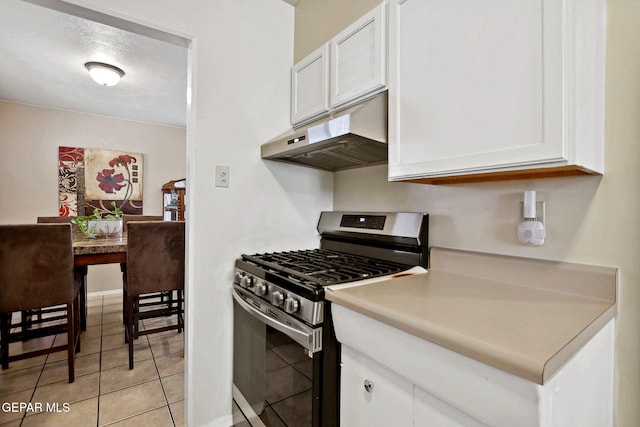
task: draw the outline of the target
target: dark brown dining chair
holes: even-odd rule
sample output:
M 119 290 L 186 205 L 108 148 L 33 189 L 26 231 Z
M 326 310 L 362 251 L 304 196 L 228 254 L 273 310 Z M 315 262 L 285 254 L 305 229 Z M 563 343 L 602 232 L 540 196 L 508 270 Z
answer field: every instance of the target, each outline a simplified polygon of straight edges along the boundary
M 68 378 L 70 383 L 74 381 L 74 350 L 79 350 L 79 288 L 74 281 L 72 238 L 71 226 L 67 224 L 52 224 L 48 225 L 0 225 L 0 359 L 3 370 L 8 369 L 10 362 L 59 351 L 68 350 Z M 35 328 L 27 331 L 19 328 L 12 332 L 11 318 L 13 313 L 46 308 L 60 305 L 66 306 L 66 322 Z M 67 340 L 65 344 L 13 355 L 9 355 L 9 344 L 29 338 L 38 338 L 63 333 L 67 333 Z
M 134 221 L 162 221 L 163 217 L 160 215 L 147 215 L 127 214 L 123 214 L 123 231 L 126 233 L 128 223 Z M 123 298 L 123 322 L 126 326 L 126 311 L 125 302 Z M 141 299 L 155 299 L 158 295 L 153 294 L 149 295 L 141 296 Z M 121 264 L 121 270 L 123 273 L 123 281 L 124 279 L 125 264 Z M 162 300 L 169 298 L 169 295 L 161 295 Z
M 128 222 L 127 231 L 127 262 L 123 272 L 125 312 L 124 316 L 126 321 L 125 340 L 129 347 L 129 368 L 133 369 L 134 364 L 133 351 L 134 340 L 140 336 L 164 331 L 177 330 L 179 334 L 184 328 L 183 312 L 185 263 L 185 223 L 176 221 L 157 221 L 151 222 Z M 176 323 L 150 329 L 146 324 L 144 330 L 139 329 L 140 320 L 176 315 Z M 140 304 L 142 295 L 176 292 L 176 298 L 169 304 L 158 298 L 156 303 Z
M 124 214 L 123 217 L 123 230 L 126 230 L 126 226 L 128 222 L 135 221 L 162 221 L 163 217 L 160 215 L 142 215 Z
M 62 307 L 55 307 L 39 310 L 22 311 L 21 321 L 22 327 L 24 329 L 29 328 L 35 324 L 44 322 L 48 322 L 59 319 L 62 319 L 66 317 L 66 309 L 63 305 Z M 76 216 L 41 216 L 37 217 L 37 224 L 52 224 L 56 223 L 61 224 L 69 224 Z M 76 225 L 72 223 L 72 230 L 76 232 Z M 32 316 L 36 316 L 36 320 L 33 320 Z M 48 316 L 44 320 L 43 316 Z M 52 314 L 57 314 L 54 316 L 50 315 Z

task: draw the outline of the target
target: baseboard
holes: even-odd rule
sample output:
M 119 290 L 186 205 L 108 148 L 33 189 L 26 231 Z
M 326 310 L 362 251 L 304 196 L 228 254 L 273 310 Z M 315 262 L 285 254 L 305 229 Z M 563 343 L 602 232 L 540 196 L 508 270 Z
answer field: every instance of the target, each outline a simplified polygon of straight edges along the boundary
M 237 404 L 241 411 L 242 411 L 252 427 L 266 427 L 265 425 L 238 389 L 234 383 L 233 388 L 232 394 L 233 398 Z

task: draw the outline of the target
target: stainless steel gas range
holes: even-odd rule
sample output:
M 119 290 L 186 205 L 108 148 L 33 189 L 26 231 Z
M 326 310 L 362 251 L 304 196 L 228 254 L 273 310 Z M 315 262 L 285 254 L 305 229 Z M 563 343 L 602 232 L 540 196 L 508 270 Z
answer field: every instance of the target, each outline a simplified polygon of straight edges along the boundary
M 428 215 L 424 213 L 411 213 L 321 212 L 317 229 L 321 236 L 320 249 L 303 250 L 245 255 L 236 260 L 233 285 L 234 311 L 234 398 L 250 420 L 265 412 L 257 424 L 275 416 L 286 425 L 339 426 L 339 345 L 335 339 L 328 302 L 324 298 L 325 286 L 343 283 L 360 284 L 425 272 L 428 265 Z M 293 344 L 308 356 L 309 363 L 292 363 L 292 369 L 279 368 L 283 374 L 307 376 L 308 390 L 292 389 L 291 402 L 284 402 L 284 393 L 274 390 L 275 385 L 265 379 L 275 377 L 269 366 L 273 355 L 268 356 L 270 350 L 277 351 L 269 339 L 274 334 L 280 334 L 279 343 L 286 343 L 289 354 Z M 277 379 L 272 383 L 291 383 L 297 381 Z M 307 365 L 308 369 L 297 368 Z

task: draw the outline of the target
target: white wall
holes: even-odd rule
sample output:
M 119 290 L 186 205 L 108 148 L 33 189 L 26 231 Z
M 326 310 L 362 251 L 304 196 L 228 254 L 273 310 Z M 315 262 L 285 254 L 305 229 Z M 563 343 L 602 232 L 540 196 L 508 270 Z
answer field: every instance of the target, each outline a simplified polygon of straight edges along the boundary
M 298 62 L 314 50 L 319 47 L 365 13 L 383 0 L 297 0 L 295 11 L 295 28 L 294 63 Z
M 606 195 L 607 179 L 599 176 L 563 178 L 433 186 L 387 181 L 387 165 L 336 173 L 334 203 L 335 209 L 359 209 L 413 211 L 428 212 L 430 216 L 430 246 L 444 247 L 537 258 L 565 260 L 570 258 L 576 262 L 610 265 L 615 261 L 608 246 L 614 245 L 619 236 L 609 235 L 608 224 L 597 219 L 603 212 L 597 213 L 598 202 Z M 518 245 L 515 231 L 521 211 L 524 190 L 537 190 L 537 201 L 545 201 L 547 240 L 542 248 Z M 598 244 L 585 245 L 584 239 L 598 234 Z
M 0 215 L 0 224 L 35 223 L 38 216 L 58 216 L 58 146 L 94 148 L 138 152 L 144 154 L 143 196 L 143 213 L 150 215 L 160 215 L 162 211 L 162 199 L 161 186 L 168 181 L 186 177 L 186 129 L 45 108 L 0 101 Z M 122 280 L 119 265 L 90 266 L 88 278 L 88 292 L 122 289 Z
M 231 286 L 234 260 L 241 253 L 300 247 L 316 247 L 318 241 L 315 229 L 319 212 L 332 206 L 332 176 L 328 173 L 262 161 L 260 157 L 260 145 L 286 129 L 289 121 L 289 73 L 293 55 L 293 8 L 280 0 L 191 0 L 180 2 L 169 0 L 113 0 L 107 3 L 111 14 L 189 35 L 194 40 L 190 56 L 193 88 L 192 120 L 187 127 L 187 176 L 190 193 L 188 200 L 188 230 L 187 339 L 186 354 L 187 388 L 187 425 L 231 426 L 232 310 Z M 216 164 L 230 166 L 230 188 L 214 188 L 213 173 Z M 106 3 L 99 0 L 73 1 L 100 10 Z

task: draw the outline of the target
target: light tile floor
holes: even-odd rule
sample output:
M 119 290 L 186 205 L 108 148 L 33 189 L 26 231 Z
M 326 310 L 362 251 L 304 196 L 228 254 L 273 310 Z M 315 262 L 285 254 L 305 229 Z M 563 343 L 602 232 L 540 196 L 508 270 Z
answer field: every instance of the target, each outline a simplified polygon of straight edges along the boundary
M 171 331 L 143 336 L 135 341 L 134 370 L 128 370 L 128 348 L 124 341 L 124 326 L 122 322 L 122 295 L 89 296 L 87 330 L 81 334 L 81 352 L 75 355 L 75 382 L 68 384 L 66 351 L 59 352 L 11 363 L 8 370 L 0 371 L 0 427 L 35 426 L 127 426 L 180 427 L 184 425 L 184 334 Z M 40 346 L 53 344 L 53 338 L 11 344 L 10 355 Z M 170 322 L 169 318 L 147 320 L 144 326 L 149 327 Z M 31 407 L 21 411 L 14 411 L 11 404 L 31 403 Z M 66 335 L 58 335 L 55 340 L 66 340 Z M 42 411 L 37 411 L 37 404 L 42 404 Z

